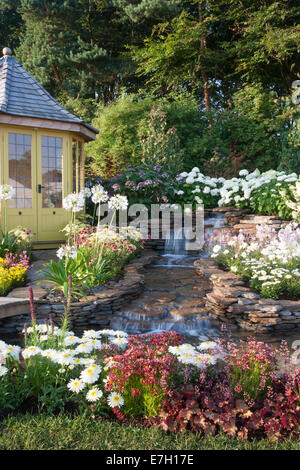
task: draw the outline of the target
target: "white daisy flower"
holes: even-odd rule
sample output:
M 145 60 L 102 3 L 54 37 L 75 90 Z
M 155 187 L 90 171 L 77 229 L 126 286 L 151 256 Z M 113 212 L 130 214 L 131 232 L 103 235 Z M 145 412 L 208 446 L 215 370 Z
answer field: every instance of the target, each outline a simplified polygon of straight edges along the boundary
M 92 384 L 96 382 L 98 380 L 100 373 L 101 369 L 100 368 L 96 368 L 92 366 L 90 366 L 82 371 L 80 375 L 80 378 L 83 382 Z
M 1 365 L 0 366 L 0 377 L 1 377 L 7 374 L 8 370 L 7 368 Z
M 113 392 L 107 397 L 108 404 L 111 408 L 118 407 L 120 408 L 124 403 L 124 399 L 123 398 L 119 393 Z
M 34 346 L 30 346 L 22 351 L 22 355 L 24 359 L 27 359 L 31 357 L 40 353 L 41 352 L 40 348 Z
M 95 402 L 99 400 L 103 395 L 103 392 L 96 387 L 90 389 L 86 396 L 87 401 L 91 402 Z
M 7 347 L 6 348 L 1 350 L 1 354 L 5 356 L 3 357 L 6 358 L 9 356 L 18 362 L 21 349 L 19 346 L 13 345 L 7 345 Z
M 198 347 L 199 350 L 203 350 L 212 349 L 217 347 L 217 343 L 212 341 L 204 341 L 206 342 L 202 342 Z
M 81 379 L 72 379 L 67 385 L 68 388 L 71 392 L 78 393 L 84 389 L 85 385 L 85 383 L 81 381 L 79 380 Z
M 89 343 L 85 342 L 78 345 L 75 350 L 78 353 L 89 353 L 93 350 L 93 346 Z

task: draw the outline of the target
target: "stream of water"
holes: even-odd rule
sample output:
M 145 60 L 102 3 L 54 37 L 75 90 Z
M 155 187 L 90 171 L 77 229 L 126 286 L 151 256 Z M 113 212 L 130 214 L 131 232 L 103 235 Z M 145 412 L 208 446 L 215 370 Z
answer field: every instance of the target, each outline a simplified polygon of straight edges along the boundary
M 170 238 L 166 240 L 164 253 L 156 263 L 146 270 L 144 289 L 137 299 L 133 300 L 122 309 L 119 313 L 114 315 L 111 322 L 111 328 L 123 330 L 130 334 L 144 333 L 155 333 L 169 330 L 176 331 L 184 335 L 189 342 L 196 342 L 207 339 L 214 339 L 221 335 L 221 324 L 216 320 L 210 318 L 206 309 L 204 297 L 210 289 L 209 282 L 197 275 L 194 266 L 194 261 L 200 257 L 207 257 L 205 250 L 190 253 L 187 249 L 188 242 L 178 233 L 172 232 Z M 239 330 L 227 330 L 232 340 L 245 339 L 250 336 L 254 336 L 258 339 L 270 343 L 279 344 L 283 338 L 291 345 L 294 340 L 300 339 L 300 334 L 291 332 L 262 334 L 255 334 Z M 205 240 L 216 230 L 224 226 L 224 216 L 216 213 L 213 217 L 205 219 Z
M 138 333 L 151 333 L 169 330 L 176 331 L 186 336 L 195 337 L 202 340 L 219 336 L 220 332 L 219 324 L 210 319 L 206 308 L 204 298 L 209 289 L 209 282 L 199 278 L 194 269 L 194 261 L 201 256 L 206 256 L 205 251 L 189 252 L 189 241 L 183 237 L 181 228 L 180 231 L 171 232 L 170 238 L 166 240 L 164 253 L 156 263 L 147 269 L 143 293 L 137 299 L 133 300 L 121 311 L 113 316 L 110 328 L 121 329 L 131 334 Z M 206 237 L 217 228 L 221 228 L 224 224 L 224 217 L 218 213 L 216 216 L 205 220 L 205 232 Z

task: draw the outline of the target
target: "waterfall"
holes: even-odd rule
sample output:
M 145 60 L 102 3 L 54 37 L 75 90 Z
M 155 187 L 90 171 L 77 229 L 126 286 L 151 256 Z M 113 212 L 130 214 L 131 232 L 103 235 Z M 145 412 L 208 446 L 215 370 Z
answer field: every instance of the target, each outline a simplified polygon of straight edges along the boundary
M 137 299 L 132 301 L 119 312 L 112 316 L 110 328 L 123 330 L 130 334 L 159 332 L 171 330 L 189 336 L 194 336 L 200 338 L 214 338 L 219 334 L 217 329 L 212 326 L 212 322 L 208 315 L 203 298 L 206 292 L 197 290 L 205 282 L 199 278 L 194 269 L 194 260 L 205 255 L 203 248 L 199 249 L 185 236 L 183 228 L 181 227 L 170 231 L 165 243 L 164 253 L 156 264 L 149 268 L 145 274 L 144 292 Z M 210 236 L 213 231 L 224 226 L 224 217 L 221 213 L 204 220 L 204 228 L 206 236 Z

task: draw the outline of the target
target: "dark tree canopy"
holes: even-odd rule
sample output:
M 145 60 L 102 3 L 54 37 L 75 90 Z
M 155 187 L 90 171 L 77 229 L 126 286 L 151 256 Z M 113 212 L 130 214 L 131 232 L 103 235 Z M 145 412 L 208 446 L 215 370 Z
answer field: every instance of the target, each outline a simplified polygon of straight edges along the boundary
M 189 132 L 182 132 L 183 124 L 173 116 L 169 126 L 175 125 L 183 149 L 188 149 L 183 159 L 190 165 L 220 154 L 220 162 L 230 159 L 233 151 L 249 157 L 251 166 L 295 168 L 299 157 L 299 131 L 296 125 L 295 107 L 289 100 L 292 82 L 300 77 L 300 0 L 52 0 L 0 0 L 0 33 L 2 45 L 11 47 L 15 56 L 24 66 L 52 95 L 73 112 L 96 125 L 101 112 L 107 121 L 117 115 L 116 110 L 127 105 L 133 111 L 147 107 L 158 104 L 163 100 L 164 105 L 175 103 L 178 111 L 178 99 L 182 99 L 185 117 L 190 101 L 196 124 L 192 129 L 193 146 L 190 145 Z M 108 125 L 99 142 L 106 142 L 105 153 L 106 157 L 121 158 L 128 145 L 122 136 L 122 125 L 127 126 L 125 109 L 118 123 L 113 123 L 121 152 L 115 150 L 115 142 Z M 134 158 L 140 142 L 133 139 L 125 159 Z M 96 161 L 102 161 L 101 146 L 96 146 Z M 130 97 L 136 105 L 131 104 L 123 98 Z M 138 118 L 134 126 L 143 127 Z

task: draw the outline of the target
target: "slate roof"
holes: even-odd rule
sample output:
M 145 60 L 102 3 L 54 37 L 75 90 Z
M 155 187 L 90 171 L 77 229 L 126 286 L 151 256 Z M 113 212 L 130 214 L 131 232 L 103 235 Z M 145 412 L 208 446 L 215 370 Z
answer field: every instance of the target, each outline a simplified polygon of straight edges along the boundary
M 99 131 L 69 112 L 54 99 L 26 70 L 22 66 L 19 62 L 9 55 L 4 55 L 0 60 L 0 112 L 6 114 L 38 118 L 52 120 L 76 123 L 82 124 L 97 133 Z

